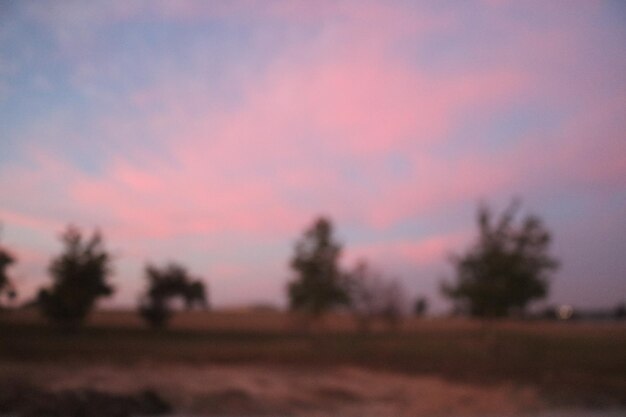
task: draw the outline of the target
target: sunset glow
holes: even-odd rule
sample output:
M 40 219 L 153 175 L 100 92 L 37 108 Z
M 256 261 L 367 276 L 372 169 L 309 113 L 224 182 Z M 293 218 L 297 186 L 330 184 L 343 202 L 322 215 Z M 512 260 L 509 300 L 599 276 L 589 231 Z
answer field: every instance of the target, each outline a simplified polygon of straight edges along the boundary
M 473 236 L 476 207 L 483 200 L 500 210 L 514 197 L 521 197 L 524 208 L 540 215 L 554 235 L 554 252 L 562 261 L 549 301 L 584 306 L 613 306 L 626 295 L 626 16 L 623 2 L 497 1 L 457 2 L 355 1 L 128 1 L 6 2 L 0 5 L 0 196 L 1 242 L 19 258 L 12 274 L 25 300 L 45 281 L 48 259 L 60 251 L 58 234 L 69 222 L 88 230 L 99 227 L 116 258 L 114 305 L 133 305 L 143 284 L 140 274 L 145 262 L 180 261 L 208 282 L 214 306 L 267 302 L 283 305 L 293 242 L 318 214 L 332 218 L 349 266 L 361 255 L 403 282 L 410 294 L 432 296 L 435 312 L 448 306 L 438 295 L 439 281 L 452 272 L 446 256 L 462 250 Z

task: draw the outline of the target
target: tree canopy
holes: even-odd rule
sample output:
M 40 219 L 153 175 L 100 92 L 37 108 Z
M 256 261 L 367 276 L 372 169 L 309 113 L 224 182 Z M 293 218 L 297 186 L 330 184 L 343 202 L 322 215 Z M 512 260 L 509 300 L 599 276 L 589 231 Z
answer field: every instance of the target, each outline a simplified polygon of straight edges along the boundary
M 148 264 L 145 269 L 145 276 L 148 286 L 140 306 L 140 314 L 152 327 L 161 327 L 166 325 L 172 313 L 169 303 L 172 298 L 179 298 L 183 300 L 187 309 L 192 309 L 195 305 L 206 309 L 208 305 L 205 286 L 201 279 L 192 278 L 186 268 L 180 264 L 174 263 L 170 263 L 161 268 Z
M 4 307 L 3 306 L 3 298 L 14 298 L 16 293 L 12 282 L 9 278 L 7 271 L 8 267 L 15 263 L 15 257 L 7 250 L 0 246 L 0 308 Z
M 413 307 L 413 312 L 415 316 L 420 317 L 426 315 L 428 308 L 428 300 L 425 296 L 420 296 L 415 299 Z
M 478 238 L 465 254 L 452 256 L 451 260 L 456 270 L 456 280 L 455 284 L 443 283 L 442 287 L 443 293 L 455 301 L 460 309 L 474 316 L 487 317 L 496 317 L 507 316 L 514 312 L 522 313 L 530 301 L 544 297 L 548 294 L 550 273 L 558 268 L 558 261 L 548 253 L 551 237 L 540 218 L 534 215 L 528 215 L 516 224 L 515 219 L 520 204 L 515 201 L 495 220 L 490 208 L 485 205 L 479 206 L 477 219 L 478 229 Z
M 350 308 L 355 316 L 360 329 L 364 331 L 368 331 L 372 322 L 377 318 L 381 318 L 393 327 L 400 321 L 406 302 L 403 289 L 399 281 L 387 277 L 370 266 L 367 261 L 361 258 L 347 275 L 347 279 Z
M 10 266 L 16 262 L 16 259 L 12 253 L 4 247 L 0 245 L 0 310 L 4 306 L 3 302 L 6 301 L 2 299 L 11 299 L 15 298 L 16 294 L 14 285 L 7 272 L 7 270 Z M 0 231 L 2 226 L 0 223 Z
M 345 282 L 345 278 L 341 272 L 338 264 L 341 251 L 341 246 L 335 239 L 333 235 L 333 227 L 331 221 L 320 216 L 295 244 L 294 254 L 289 264 L 296 275 L 288 284 L 288 293 L 291 309 L 304 312 L 316 317 L 336 306 L 349 304 L 349 297 Z
M 50 288 L 41 290 L 38 297 L 38 303 L 44 315 L 57 322 L 73 325 L 80 324 L 91 310 L 98 298 L 113 295 L 114 288 L 106 281 L 112 274 L 112 260 L 111 256 L 104 247 L 102 235 L 96 230 L 89 239 L 84 239 L 80 230 L 70 225 L 60 237 L 64 247 L 63 253 L 53 259 L 49 267 L 49 272 L 53 282 Z

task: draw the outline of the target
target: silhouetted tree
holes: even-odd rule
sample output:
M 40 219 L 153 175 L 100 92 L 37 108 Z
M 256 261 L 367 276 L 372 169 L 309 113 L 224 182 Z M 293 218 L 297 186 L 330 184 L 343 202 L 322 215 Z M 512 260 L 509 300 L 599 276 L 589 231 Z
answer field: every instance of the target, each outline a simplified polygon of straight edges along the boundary
M 83 239 L 80 229 L 73 226 L 69 226 L 61 236 L 61 240 L 64 245 L 64 252 L 52 260 L 48 270 L 54 283 L 50 288 L 40 290 L 38 297 L 38 305 L 45 316 L 57 322 L 72 326 L 80 324 L 91 310 L 98 298 L 112 295 L 113 287 L 107 282 L 107 278 L 112 274 L 111 255 L 105 250 L 101 234 L 97 230 L 89 240 Z
M 397 329 L 403 318 L 403 312 L 405 309 L 406 300 L 404 296 L 404 291 L 400 282 L 400 281 L 394 279 L 385 283 L 381 294 L 382 302 L 382 306 L 380 314 L 382 319 L 389 325 L 391 329 Z
M 190 309 L 196 306 L 206 309 L 209 307 L 208 301 L 206 295 L 206 288 L 204 282 L 198 280 L 188 284 L 184 291 L 183 298 L 185 302 L 187 308 Z
M 153 327 L 161 327 L 165 326 L 172 315 L 172 311 L 169 304 L 172 299 L 177 298 L 182 299 L 187 309 L 190 309 L 196 306 L 203 308 L 208 308 L 205 285 L 199 278 L 195 280 L 189 274 L 186 268 L 176 263 L 171 263 L 162 268 L 159 268 L 150 264 L 146 266 L 145 271 L 148 287 L 139 307 L 140 315 Z
M 13 284 L 8 275 L 7 270 L 16 260 L 14 256 L 6 249 L 0 245 L 0 310 L 4 307 L 3 299 L 12 299 L 16 297 L 16 293 L 15 288 Z
M 421 317 L 425 315 L 427 311 L 428 307 L 428 300 L 424 297 L 418 297 L 415 301 L 413 311 L 415 316 Z
M 291 310 L 303 312 L 312 318 L 316 318 L 333 307 L 348 304 L 349 300 L 345 279 L 339 268 L 338 263 L 341 251 L 340 245 L 334 240 L 332 223 L 327 219 L 320 216 L 296 243 L 294 256 L 289 264 L 295 273 L 295 278 L 288 285 L 288 293 Z
M 626 303 L 622 302 L 617 305 L 614 310 L 614 318 L 617 320 L 622 320 L 626 319 Z
M 142 318 L 146 321 L 148 325 L 154 328 L 160 328 L 165 326 L 173 314 L 170 307 L 167 305 L 168 300 L 164 298 L 146 298 L 140 303 L 139 312 Z
M 539 299 L 547 295 L 549 284 L 549 273 L 558 268 L 558 261 L 548 254 L 551 236 L 539 218 L 533 215 L 529 215 L 516 225 L 513 220 L 520 204 L 514 201 L 495 222 L 489 208 L 483 205 L 478 208 L 478 219 L 479 237 L 464 255 L 451 257 L 456 270 L 456 284 L 442 283 L 442 292 L 460 305 L 459 307 L 474 316 L 485 317 L 497 317 L 506 316 L 515 311 L 522 313 L 529 302 L 534 299 Z
M 373 271 L 365 260 L 359 260 L 354 268 L 348 275 L 348 287 L 350 303 L 350 307 L 357 321 L 358 326 L 361 331 L 368 331 L 373 320 L 380 315 L 381 309 L 381 296 L 383 284 L 381 277 L 377 272 Z
M 353 270 L 347 274 L 347 286 L 349 298 L 349 304 L 361 331 L 368 331 L 373 320 L 381 319 L 388 323 L 391 327 L 395 327 L 402 317 L 404 298 L 401 287 L 398 281 L 388 279 L 378 272 L 371 268 L 365 260 L 359 260 Z

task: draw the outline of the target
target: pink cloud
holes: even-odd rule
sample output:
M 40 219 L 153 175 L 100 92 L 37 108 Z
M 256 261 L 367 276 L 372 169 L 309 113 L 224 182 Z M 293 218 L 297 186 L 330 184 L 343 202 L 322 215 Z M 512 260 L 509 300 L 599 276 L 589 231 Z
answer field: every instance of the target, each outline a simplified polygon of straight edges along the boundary
M 115 162 L 111 168 L 110 175 L 105 179 L 83 179 L 76 182 L 70 190 L 75 201 L 85 210 L 95 212 L 106 211 L 118 226 L 130 233 L 138 233 L 145 236 L 165 237 L 180 234 L 224 233 L 228 231 L 250 233 L 275 233 L 285 229 L 281 225 L 294 216 L 289 210 L 278 203 L 277 191 L 271 184 L 258 181 L 230 181 L 213 176 L 211 170 L 196 170 L 193 166 L 181 171 L 158 165 L 143 170 L 136 167 L 131 167 L 124 162 Z
M 0 209 L 0 218 L 2 222 L 9 223 L 30 229 L 38 230 L 51 231 L 56 229 L 57 223 L 46 219 L 45 217 L 39 216 L 26 215 L 19 212 L 12 211 L 10 210 Z
M 268 212 L 264 218 L 292 219 L 292 227 L 306 216 L 283 198 L 288 191 L 307 190 L 316 197 L 322 210 L 327 209 L 356 217 L 361 216 L 343 202 L 355 199 L 344 192 L 346 186 L 336 164 L 328 169 L 325 158 L 344 158 L 362 164 L 377 165 L 380 158 L 392 150 L 412 155 L 432 144 L 442 141 L 449 129 L 457 123 L 457 114 L 467 106 L 491 105 L 505 101 L 523 86 L 523 75 L 498 69 L 444 79 L 434 78 L 408 67 L 406 63 L 394 61 L 388 62 L 381 51 L 375 50 L 346 56 L 338 55 L 331 51 L 320 54 L 319 61 L 309 59 L 300 65 L 297 60 L 287 60 L 288 64 L 278 63 L 254 84 L 248 83 L 242 104 L 235 110 L 207 115 L 206 123 L 184 119 L 173 123 L 184 128 L 170 138 L 170 148 L 187 173 L 185 183 L 203 181 L 204 193 L 220 195 L 220 201 L 211 200 L 234 216 L 236 212 L 225 207 L 250 203 L 254 200 L 268 200 L 263 206 Z M 376 194 L 390 188 L 390 174 L 373 172 L 367 180 L 376 193 L 360 195 L 363 199 L 357 210 L 367 206 L 379 211 Z M 445 175 L 445 163 L 420 156 L 420 173 L 430 174 L 424 163 Z M 398 216 L 374 214 L 363 219 L 388 226 Z M 204 201 L 196 201 L 188 195 L 204 194 L 199 190 L 180 197 L 196 206 L 203 206 Z M 429 187 L 427 181 L 422 180 L 425 195 L 441 187 L 438 182 Z M 245 171 L 263 170 L 263 178 L 254 178 Z M 180 174 L 161 169 L 164 177 L 181 178 Z M 162 97 L 161 93 L 143 92 L 144 95 Z M 407 180 L 420 183 L 416 175 Z M 202 98 L 197 101 L 197 107 L 202 107 Z M 272 216 L 279 209 L 284 211 Z M 222 224 L 233 224 L 223 220 Z
M 346 42 L 364 34 L 362 19 L 342 30 L 342 39 L 338 46 L 327 46 L 324 37 L 307 45 L 313 54 L 300 61 L 300 50 L 288 51 L 292 59 L 283 58 L 270 66 L 266 73 L 245 85 L 242 104 L 234 110 L 191 114 L 185 109 L 205 108 L 210 99 L 185 87 L 179 97 L 178 79 L 165 80 L 153 89 L 134 93 L 129 99 L 142 106 L 157 99 L 167 104 L 161 113 L 147 112 L 143 121 L 150 131 L 166 132 L 165 139 L 154 143 L 172 152 L 173 163 L 150 157 L 129 145 L 127 155 L 111 160 L 100 178 L 86 177 L 74 172 L 65 173 L 68 198 L 92 218 L 102 219 L 107 226 L 132 234 L 166 237 L 178 233 L 212 233 L 236 230 L 262 234 L 291 232 L 316 211 L 329 211 L 345 218 L 357 218 L 369 225 L 384 227 L 455 198 L 460 199 L 477 189 L 488 190 L 491 178 L 487 175 L 451 179 L 446 162 L 428 156 L 428 146 L 441 142 L 458 121 L 458 113 L 468 106 L 490 106 L 507 100 L 523 87 L 523 74 L 498 68 L 441 78 L 427 74 L 388 54 L 385 49 L 394 39 L 388 32 L 393 14 L 381 14 L 388 24 L 381 30 L 370 30 L 367 39 L 374 38 L 380 42 L 349 51 Z M 336 157 L 374 168 L 364 179 L 370 187 L 344 192 L 349 187 L 338 165 L 324 159 Z M 379 166 L 380 158 L 392 151 L 408 155 L 414 168 L 401 184 Z M 112 137 L 134 133 L 123 119 L 107 119 L 105 127 Z M 318 207 L 308 209 L 284 195 L 306 191 Z M 59 164 L 50 168 L 51 161 L 37 161 L 42 169 L 61 172 L 72 168 Z M 364 20 L 371 20 L 376 13 L 368 13 Z M 406 192 L 412 186 L 417 192 Z
M 103 153 L 97 173 L 84 173 L 63 153 L 83 143 L 71 131 L 73 116 L 54 115 L 18 138 L 28 144 L 39 137 L 56 139 L 62 146 L 47 152 L 33 144 L 21 165 L 9 163 L 1 168 L 0 185 L 4 198 L 0 220 L 44 233 L 57 232 L 67 221 L 103 228 L 114 241 L 133 242 L 123 249 L 136 261 L 179 248 L 153 249 L 151 242 L 174 241 L 188 252 L 226 242 L 233 247 L 244 240 L 261 251 L 268 241 L 292 240 L 315 214 L 324 213 L 374 234 L 415 219 L 438 215 L 442 210 L 498 194 L 577 187 L 620 187 L 626 174 L 622 93 L 600 89 L 606 69 L 585 55 L 597 33 L 582 11 L 533 28 L 523 19 L 515 19 L 515 3 L 500 4 L 482 11 L 494 30 L 507 38 L 467 60 L 456 68 L 437 71 L 417 63 L 401 45 L 419 43 L 433 34 L 455 35 L 464 22 L 458 12 L 437 12 L 378 2 L 249 2 L 212 4 L 201 2 L 135 2 L 111 6 L 77 3 L 71 7 L 45 7 L 35 14 L 51 28 L 74 71 L 69 76 L 78 92 L 102 106 L 104 112 L 92 115 L 93 131 L 101 135 Z M 272 20 L 285 25 L 285 32 L 267 34 L 265 25 L 259 32 L 259 49 L 269 49 L 262 66 L 242 58 L 229 66 L 225 80 L 213 81 L 203 73 L 208 51 L 200 44 L 190 51 L 189 68 L 167 67 L 149 61 L 144 69 L 153 82 L 115 95 L 107 88 L 97 90 L 98 79 L 124 75 L 122 64 L 101 65 L 94 43 L 99 30 L 112 22 L 131 22 L 138 16 L 178 23 L 230 19 L 238 24 Z M 512 104 L 538 103 L 555 112 L 554 125 L 494 153 L 472 145 L 452 157 L 439 152 L 473 115 L 489 121 Z M 414 265 L 429 264 L 441 259 L 447 248 L 464 241 L 456 235 L 410 240 L 397 240 L 354 247 L 349 253 Z M 216 274 L 238 282 L 254 275 L 254 267 L 215 266 Z M 287 33 L 297 39 L 274 48 L 270 41 Z M 560 13 L 556 10 L 534 9 L 533 13 Z M 400 156 L 405 167 L 394 166 L 394 157 Z M 217 82 L 228 84 L 228 98 Z M 582 9 L 597 14 L 597 5 Z
M 438 264 L 443 260 L 456 248 L 461 247 L 469 241 L 470 235 L 469 230 L 446 235 L 438 235 L 416 240 L 396 240 L 389 242 L 384 242 L 364 245 L 358 244 L 349 247 L 346 251 L 346 257 L 345 262 L 348 266 L 352 265 L 358 260 L 364 258 L 372 261 L 374 264 L 386 266 L 408 265 L 414 267 L 422 267 L 426 265 Z

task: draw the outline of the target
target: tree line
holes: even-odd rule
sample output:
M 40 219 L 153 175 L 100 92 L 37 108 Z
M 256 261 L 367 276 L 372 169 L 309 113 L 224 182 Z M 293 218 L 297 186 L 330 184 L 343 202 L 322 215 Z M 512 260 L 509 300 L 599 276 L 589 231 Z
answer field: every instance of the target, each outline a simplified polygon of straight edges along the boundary
M 97 229 L 90 237 L 85 237 L 79 228 L 71 225 L 59 236 L 63 246 L 63 252 L 51 260 L 48 269 L 48 273 L 52 281 L 50 285 L 40 289 L 33 303 L 45 317 L 64 327 L 75 328 L 82 324 L 99 299 L 112 296 L 116 290 L 109 281 L 113 273 L 113 257 L 105 247 L 102 235 Z M 147 264 L 144 270 L 146 285 L 145 293 L 141 297 L 138 311 L 142 318 L 152 327 L 164 327 L 172 315 L 171 301 L 177 298 L 182 300 L 186 308 L 190 309 L 196 306 L 209 308 L 206 288 L 202 279 L 191 276 L 186 267 L 174 262 L 160 266 Z M 0 309 L 4 307 L 8 300 L 15 298 L 16 294 L 14 285 L 7 273 L 7 268 L 17 260 L 7 249 L 0 247 L 0 302 Z
M 444 280 L 441 284 L 441 292 L 454 303 L 455 312 L 476 317 L 492 317 L 523 316 L 531 301 L 547 297 L 552 274 L 559 266 L 558 260 L 550 254 L 551 234 L 538 216 L 530 214 L 516 221 L 520 206 L 519 201 L 514 201 L 500 216 L 495 216 L 487 205 L 479 206 L 477 216 L 478 233 L 472 244 L 464 253 L 451 255 L 449 260 L 454 267 L 455 275 L 452 281 Z M 342 249 L 332 235 L 332 225 L 329 219 L 319 217 L 296 244 L 291 266 L 296 273 L 288 288 L 291 309 L 307 313 L 308 317 L 314 318 L 333 308 L 351 308 L 361 328 L 367 329 L 374 318 L 381 318 L 393 325 L 401 318 L 406 305 L 405 293 L 398 280 L 390 279 L 372 269 L 365 260 L 359 260 L 351 270 L 341 272 L 338 261 Z M 427 307 L 426 299 L 421 297 L 414 301 L 414 313 L 423 314 Z
M 477 236 L 465 252 L 449 256 L 455 273 L 451 280 L 444 280 L 441 285 L 442 294 L 452 301 L 456 312 L 478 317 L 522 316 L 531 302 L 547 296 L 552 274 L 559 266 L 558 260 L 550 254 L 551 234 L 537 215 L 528 215 L 518 220 L 519 202 L 514 202 L 497 217 L 486 204 L 479 206 L 477 213 Z M 387 276 L 362 258 L 346 270 L 340 266 L 342 247 L 335 237 L 332 221 L 325 217 L 318 217 L 294 244 L 294 251 L 289 263 L 293 274 L 286 287 L 290 310 L 296 312 L 306 327 L 330 311 L 339 309 L 352 313 L 360 329 L 367 331 L 374 321 L 383 321 L 393 328 L 410 309 L 405 290 L 398 279 Z M 40 290 L 34 303 L 47 318 L 62 325 L 76 327 L 82 323 L 99 299 L 112 296 L 115 290 L 109 280 L 113 273 L 113 257 L 105 247 L 102 235 L 98 230 L 86 238 L 78 227 L 70 226 L 61 235 L 63 252 L 51 260 L 48 268 L 51 284 Z M 178 298 L 186 308 L 209 308 L 208 292 L 204 279 L 192 275 L 181 263 L 172 262 L 164 265 L 146 264 L 143 275 L 146 287 L 139 300 L 138 313 L 152 327 L 164 327 L 173 314 L 172 302 Z M 8 277 L 7 270 L 17 260 L 9 250 L 0 246 L 0 308 L 16 295 L 15 283 Z M 423 315 L 429 306 L 425 297 L 413 299 L 413 313 Z

